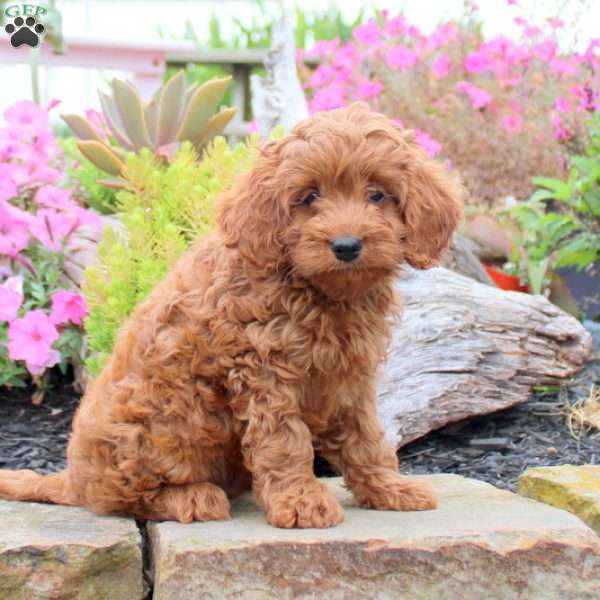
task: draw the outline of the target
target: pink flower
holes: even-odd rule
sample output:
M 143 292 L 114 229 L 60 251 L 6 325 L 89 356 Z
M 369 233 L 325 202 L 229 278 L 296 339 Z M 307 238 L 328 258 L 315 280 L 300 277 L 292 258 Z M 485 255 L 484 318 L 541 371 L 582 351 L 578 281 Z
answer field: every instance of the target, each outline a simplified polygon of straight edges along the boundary
M 433 158 L 440 152 L 442 147 L 440 143 L 426 133 L 418 129 L 414 131 L 416 139 L 429 158 Z
M 9 107 L 4 113 L 4 118 L 8 124 L 23 133 L 32 135 L 41 130 L 47 128 L 48 122 L 48 114 L 43 108 L 34 102 L 29 100 L 22 100 Z
M 328 83 L 335 77 L 336 73 L 335 69 L 325 64 L 320 64 L 315 70 L 310 78 L 307 83 L 307 87 L 315 88 L 320 87 Z
M 367 22 L 367 23 L 360 25 L 353 30 L 353 37 L 360 43 L 365 46 L 369 46 L 377 44 L 381 39 L 381 32 L 376 22 L 372 19 Z
M 35 200 L 37 203 L 47 207 L 59 210 L 63 210 L 72 208 L 73 204 L 71 200 L 71 195 L 69 191 L 51 185 L 47 185 L 38 189 L 35 196 Z
M 31 216 L 27 213 L 5 202 L 0 202 L 0 254 L 4 254 L 13 257 L 15 256 L 28 245 L 30 239 L 29 228 L 31 220 Z
M 535 26 L 528 26 L 523 29 L 523 33 L 526 37 L 533 38 L 538 36 L 542 33 L 541 29 Z
M 491 57 L 486 50 L 479 50 L 479 51 L 471 53 L 465 58 L 464 63 L 465 69 L 470 73 L 479 73 L 491 67 L 492 61 Z
M 32 235 L 45 246 L 56 253 L 62 251 L 62 244 L 65 239 L 78 228 L 81 223 L 79 219 L 75 217 L 69 216 L 51 209 L 40 209 L 37 213 L 29 228 Z
M 433 73 L 436 77 L 441 79 L 446 77 L 449 73 L 451 69 L 451 60 L 448 55 L 443 54 L 438 57 L 432 64 L 431 69 Z
M 546 62 L 548 62 L 553 59 L 556 54 L 557 46 L 556 42 L 553 40 L 547 39 L 535 45 L 532 50 L 534 55 L 538 58 Z
M 23 300 L 23 280 L 22 276 L 14 276 L 8 278 L 4 283 L 0 285 L 0 321 L 6 321 L 11 322 L 16 318 L 18 311 L 22 304 Z
M 492 101 L 492 96 L 486 91 L 466 81 L 462 81 L 456 84 L 456 88 L 459 92 L 463 92 L 469 96 L 473 108 L 478 109 L 485 107 Z
M 345 95 L 344 88 L 340 82 L 333 82 L 333 83 L 317 91 L 311 101 L 310 106 L 312 112 L 325 110 L 329 110 L 343 106 L 345 103 Z
M 555 103 L 555 108 L 558 113 L 566 113 L 570 112 L 571 108 L 569 102 L 566 98 L 560 96 L 556 98 Z
M 409 68 L 415 65 L 417 61 L 417 56 L 415 52 L 406 46 L 399 45 L 390 49 L 387 54 L 387 63 L 390 68 L 400 69 L 401 70 Z
M 554 133 L 556 139 L 563 142 L 569 140 L 572 136 L 571 132 L 566 128 L 563 125 L 559 115 L 555 112 L 552 112 L 550 119 L 553 127 Z
M 82 320 L 88 315 L 88 310 L 84 298 L 79 294 L 61 290 L 52 294 L 52 309 L 50 319 L 53 324 L 58 326 L 66 324 L 70 322 L 79 326 L 82 324 Z
M 510 135 L 517 133 L 523 130 L 524 122 L 523 118 L 519 112 L 514 112 L 502 118 L 501 124 L 502 128 Z
M 401 119 L 397 118 L 391 118 L 390 120 L 398 126 L 403 129 L 405 128 L 405 126 Z
M 41 374 L 45 369 L 53 366 L 61 360 L 58 352 L 52 349 L 52 345 L 59 337 L 58 331 L 45 313 L 40 310 L 31 310 L 22 318 L 13 320 L 9 325 L 8 332 L 8 345 L 9 357 L 14 360 L 25 360 L 28 370 L 33 374 Z
M 559 75 L 563 75 L 572 76 L 577 74 L 578 66 L 578 61 L 576 57 L 570 57 L 569 59 L 565 59 L 556 57 L 550 61 L 550 67 L 555 73 Z
M 404 33 L 408 30 L 408 24 L 405 18 L 401 15 L 393 18 L 386 21 L 384 28 L 386 35 L 392 37 L 397 37 Z
M 317 42 L 309 52 L 308 54 L 314 56 L 326 56 L 336 51 L 339 46 L 339 40 L 335 39 L 336 40 L 326 40 Z
M 14 175 L 14 169 L 12 165 L 6 164 L 0 164 L 0 202 L 16 197 L 18 193 Z
M 563 28 L 565 24 L 561 19 L 555 18 L 548 18 L 547 21 L 552 28 L 557 29 Z
M 378 97 L 381 93 L 384 88 L 383 84 L 378 81 L 369 81 L 359 85 L 356 93 L 358 98 L 363 99 L 369 99 Z

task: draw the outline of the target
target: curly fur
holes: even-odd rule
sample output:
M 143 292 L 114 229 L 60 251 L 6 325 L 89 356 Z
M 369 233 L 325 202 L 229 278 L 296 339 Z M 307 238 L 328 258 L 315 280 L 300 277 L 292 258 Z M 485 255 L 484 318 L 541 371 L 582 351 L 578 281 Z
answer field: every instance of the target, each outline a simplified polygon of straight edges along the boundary
M 312 473 L 315 446 L 339 470 L 360 504 L 374 509 L 415 510 L 435 508 L 435 498 L 427 486 L 399 476 L 396 452 L 386 441 L 376 415 L 375 376 L 389 337 L 391 320 L 398 312 L 392 285 L 404 262 L 423 269 L 437 262 L 460 217 L 460 185 L 424 156 L 411 136 L 360 103 L 349 108 L 318 114 L 299 124 L 288 137 L 266 144 L 253 169 L 220 198 L 218 231 L 195 244 L 124 325 L 112 357 L 97 380 L 90 385 L 75 416 L 65 472 L 43 477 L 31 471 L 0 471 L 0 498 L 82 505 L 100 514 L 123 514 L 145 519 L 189 521 L 229 518 L 229 498 L 251 487 L 271 524 L 281 527 L 329 527 L 343 520 L 342 507 Z M 330 242 L 340 235 L 360 237 L 364 248 L 356 262 L 340 262 L 331 251 Z M 312 188 L 321 194 L 309 207 L 300 201 Z M 368 202 L 372 187 L 385 193 L 382 203 Z

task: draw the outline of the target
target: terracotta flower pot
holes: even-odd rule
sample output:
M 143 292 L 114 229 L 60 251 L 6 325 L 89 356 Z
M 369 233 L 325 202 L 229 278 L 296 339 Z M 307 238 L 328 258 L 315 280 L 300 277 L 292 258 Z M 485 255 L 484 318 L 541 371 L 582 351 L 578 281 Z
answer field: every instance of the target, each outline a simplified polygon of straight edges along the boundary
M 527 293 L 529 291 L 528 287 L 521 284 L 519 278 L 501 271 L 488 264 L 484 264 L 484 268 L 497 287 L 504 290 L 511 291 L 515 291 Z

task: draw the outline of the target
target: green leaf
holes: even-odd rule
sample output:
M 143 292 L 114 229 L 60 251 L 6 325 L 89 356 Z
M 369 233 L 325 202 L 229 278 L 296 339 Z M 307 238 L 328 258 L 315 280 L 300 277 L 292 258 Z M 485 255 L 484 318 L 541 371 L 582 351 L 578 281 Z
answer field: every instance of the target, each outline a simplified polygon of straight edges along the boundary
M 114 78 L 112 82 L 112 86 L 116 103 L 125 132 L 133 144 L 135 150 L 139 150 L 144 147 L 148 148 L 152 148 L 152 143 L 146 126 L 142 100 L 136 88 L 128 82 Z
M 549 259 L 547 258 L 537 261 L 529 261 L 527 267 L 528 280 L 530 288 L 533 294 L 541 294 L 544 288 L 544 281 L 548 266 Z
M 178 130 L 179 122 L 184 105 L 186 90 L 186 84 L 184 71 L 180 71 L 163 86 L 158 107 L 158 115 L 155 140 L 158 146 L 174 141 Z

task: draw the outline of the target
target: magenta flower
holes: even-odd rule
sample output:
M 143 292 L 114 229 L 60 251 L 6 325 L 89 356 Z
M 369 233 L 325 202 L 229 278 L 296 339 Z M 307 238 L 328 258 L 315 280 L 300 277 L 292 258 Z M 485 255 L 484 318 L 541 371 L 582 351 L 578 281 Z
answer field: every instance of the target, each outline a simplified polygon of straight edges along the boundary
M 4 111 L 4 117 L 8 125 L 25 134 L 35 135 L 38 131 L 48 128 L 48 114 L 43 108 L 33 101 L 27 100 L 23 100 L 16 103 Z
M 13 166 L 9 164 L 0 164 L 0 202 L 16 197 L 18 192 L 15 180 L 15 175 Z
M 465 69 L 470 73 L 480 73 L 490 68 L 493 61 L 487 51 L 481 49 L 472 53 L 471 53 L 465 58 L 464 63 Z
M 32 235 L 45 246 L 49 249 L 55 252 L 61 252 L 64 240 L 79 227 L 80 223 L 79 219 L 56 211 L 52 209 L 40 209 L 37 213 L 29 228 Z
M 11 257 L 15 256 L 28 245 L 30 239 L 29 228 L 31 220 L 31 216 L 27 213 L 5 202 L 0 202 L 0 254 L 4 254 Z
M 51 321 L 55 326 L 64 325 L 70 322 L 76 325 L 80 326 L 83 320 L 88 314 L 88 310 L 84 298 L 79 294 L 61 290 L 52 294 L 52 308 L 50 316 Z
M 442 54 L 435 60 L 431 66 L 431 70 L 436 77 L 440 79 L 445 78 L 449 73 L 451 69 L 451 60 L 448 55 Z
M 473 108 L 478 109 L 485 107 L 492 101 L 492 96 L 486 91 L 466 81 L 462 81 L 456 84 L 456 89 L 460 92 L 462 92 L 469 96 Z
M 371 46 L 377 44 L 381 39 L 381 32 L 376 22 L 371 18 L 367 23 L 357 26 L 353 31 L 353 37 L 360 43 L 365 46 Z
M 28 369 L 32 374 L 41 374 L 45 369 L 53 366 L 60 361 L 60 355 L 57 351 L 52 349 L 52 345 L 59 337 L 58 331 L 45 313 L 40 310 L 31 310 L 22 318 L 13 320 L 9 325 L 8 332 L 8 345 L 9 357 L 14 360 L 24 360 Z
M 329 110 L 344 106 L 345 102 L 345 96 L 344 89 L 341 83 L 337 82 L 333 82 L 333 83 L 317 91 L 311 101 L 310 106 L 312 112 L 318 111 Z
M 440 152 L 442 147 L 440 143 L 425 132 L 417 129 L 414 132 L 416 138 L 418 142 L 429 158 L 434 158 Z
M 387 63 L 389 67 L 401 70 L 409 68 L 415 65 L 417 61 L 417 56 L 415 52 L 406 46 L 399 45 L 390 49 L 387 54 Z
M 384 28 L 386 35 L 392 37 L 397 37 L 408 31 L 408 24 L 406 19 L 401 15 L 393 18 L 386 21 Z
M 502 128 L 506 131 L 507 134 L 512 135 L 519 132 L 523 130 L 524 124 L 523 118 L 519 112 L 514 112 L 502 118 L 501 124 Z
M 370 99 L 378 97 L 381 93 L 383 91 L 384 87 L 382 83 L 378 81 L 369 81 L 361 84 L 359 86 L 356 93 L 359 99 Z
M 322 64 L 317 67 L 308 81 L 306 85 L 313 88 L 320 87 L 327 84 L 335 77 L 336 73 L 335 69 L 330 66 Z
M 38 189 L 35 196 L 35 201 L 40 204 L 48 208 L 52 208 L 58 210 L 67 210 L 72 208 L 73 204 L 70 192 L 64 189 L 56 187 L 52 185 L 46 185 Z
M 18 311 L 22 304 L 23 300 L 23 280 L 22 276 L 15 276 L 7 278 L 5 282 L 0 285 L 0 321 L 6 321 L 11 322 L 16 318 Z
M 570 112 L 571 108 L 568 100 L 562 96 L 558 96 L 555 101 L 555 108 L 558 113 L 566 113 Z

